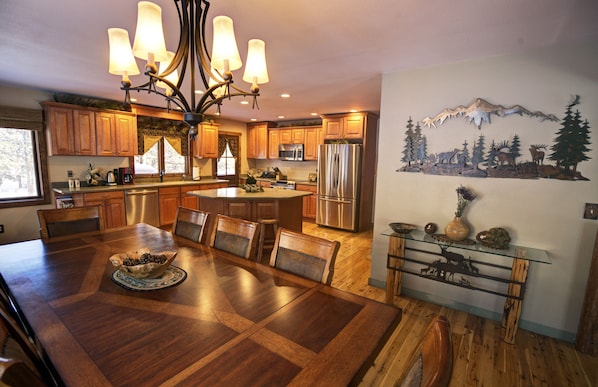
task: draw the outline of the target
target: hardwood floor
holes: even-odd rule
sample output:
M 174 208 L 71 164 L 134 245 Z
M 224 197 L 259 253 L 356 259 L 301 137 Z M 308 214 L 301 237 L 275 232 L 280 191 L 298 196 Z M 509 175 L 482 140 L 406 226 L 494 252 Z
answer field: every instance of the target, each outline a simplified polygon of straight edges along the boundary
M 464 312 L 406 297 L 400 297 L 395 304 L 403 310 L 403 319 L 363 379 L 361 386 L 382 386 L 393 385 L 392 381 L 402 373 L 427 323 L 437 314 L 444 314 L 451 324 L 453 351 L 453 370 L 450 386 L 598 386 L 598 357 L 593 357 L 577 352 L 572 344 L 519 329 L 515 344 L 506 344 L 500 337 L 500 322 L 485 319 Z M 372 232 L 354 233 L 321 227 L 309 222 L 304 222 L 302 230 L 306 233 L 340 241 L 341 245 L 335 267 L 335 273 L 331 286 L 383 302 L 386 291 L 366 284 L 370 273 L 370 252 Z

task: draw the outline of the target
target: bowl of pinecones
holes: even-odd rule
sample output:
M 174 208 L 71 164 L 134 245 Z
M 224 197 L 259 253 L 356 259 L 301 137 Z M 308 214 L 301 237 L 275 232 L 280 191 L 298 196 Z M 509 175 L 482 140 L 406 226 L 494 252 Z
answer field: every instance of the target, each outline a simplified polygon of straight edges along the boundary
M 150 279 L 160 277 L 170 265 L 177 255 L 177 251 L 165 251 L 152 254 L 149 248 L 143 248 L 138 250 L 112 255 L 109 259 L 113 266 L 125 273 L 128 276 L 140 279 Z

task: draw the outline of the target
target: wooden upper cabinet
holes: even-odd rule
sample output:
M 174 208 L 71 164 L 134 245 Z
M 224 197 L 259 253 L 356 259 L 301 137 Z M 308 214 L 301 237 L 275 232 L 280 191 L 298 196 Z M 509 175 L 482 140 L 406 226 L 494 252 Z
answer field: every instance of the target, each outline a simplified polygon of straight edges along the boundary
M 44 109 L 46 126 L 48 149 L 48 155 L 74 155 L 75 152 L 73 121 L 73 110 L 68 108 L 44 105 Z
M 96 141 L 95 118 L 95 114 L 93 111 L 77 109 L 72 109 L 73 115 L 74 147 L 74 154 L 79 155 L 96 155 Z
M 321 131 L 322 131 L 321 127 L 310 127 L 304 129 L 304 160 L 318 160 L 318 147 L 322 140 Z
M 268 158 L 271 159 L 278 159 L 279 154 L 278 153 L 278 147 L 280 143 L 280 131 L 278 130 L 270 130 L 268 136 Z
M 279 143 L 282 144 L 291 144 L 293 136 L 292 135 L 292 130 L 290 129 L 283 129 L 278 132 L 280 132 L 279 137 Z
M 108 111 L 52 102 L 43 102 L 44 107 L 48 142 L 48 155 L 114 156 L 134 156 L 137 152 L 137 121 L 135 113 Z
M 203 158 L 218 158 L 218 126 L 214 124 L 208 124 L 204 123 L 199 126 L 197 135 L 194 141 L 194 157 Z
M 115 114 L 116 136 L 116 147 L 115 152 L 117 156 L 133 156 L 138 153 L 137 132 L 137 120 L 135 115 L 123 114 Z
M 96 155 L 101 156 L 114 156 L 116 153 L 116 126 L 114 114 L 101 112 L 96 112 L 95 119 L 96 117 Z
M 266 159 L 268 155 L 268 129 L 275 124 L 270 122 L 262 122 L 258 123 L 251 123 L 247 124 L 247 157 L 255 159 Z
M 280 134 L 279 144 L 305 144 L 305 137 L 304 128 L 287 128 L 279 130 Z
M 328 115 L 322 115 L 323 120 L 322 122 L 324 134 L 324 138 L 328 140 L 341 139 L 355 139 L 360 140 L 364 138 L 367 125 L 367 120 L 369 113 L 365 112 L 358 112 L 356 113 L 352 113 Z

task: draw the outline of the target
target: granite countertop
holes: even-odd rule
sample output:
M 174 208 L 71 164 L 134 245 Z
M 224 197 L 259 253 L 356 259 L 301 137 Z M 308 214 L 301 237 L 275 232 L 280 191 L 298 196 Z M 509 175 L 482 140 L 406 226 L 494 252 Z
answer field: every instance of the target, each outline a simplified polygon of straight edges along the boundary
M 263 192 L 247 192 L 243 189 L 236 187 L 235 187 L 193 191 L 187 192 L 188 195 L 192 195 L 200 197 L 215 199 L 241 199 L 250 200 L 273 199 L 281 200 L 294 198 L 312 195 L 312 192 L 294 190 L 278 189 L 265 188 Z
M 56 194 L 65 195 L 99 192 L 121 191 L 133 189 L 154 188 L 170 187 L 222 183 L 228 183 L 228 180 L 214 179 L 204 179 L 200 180 L 180 181 L 153 182 L 130 184 L 107 186 L 109 185 L 93 186 L 83 186 L 77 190 L 70 190 L 67 183 L 53 183 L 52 189 Z

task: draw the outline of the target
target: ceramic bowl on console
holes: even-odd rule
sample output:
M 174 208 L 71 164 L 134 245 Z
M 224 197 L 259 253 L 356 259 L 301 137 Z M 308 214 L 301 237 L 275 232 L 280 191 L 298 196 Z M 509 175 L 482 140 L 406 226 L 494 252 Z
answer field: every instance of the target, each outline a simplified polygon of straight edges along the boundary
M 394 232 L 402 234 L 406 234 L 416 229 L 416 226 L 412 224 L 403 223 L 397 222 L 393 222 L 395 223 L 390 223 L 389 225 Z
M 160 277 L 170 265 L 177 255 L 177 251 L 166 251 L 155 253 L 151 253 L 149 248 L 143 248 L 138 250 L 112 255 L 109 259 L 113 266 L 127 275 L 139 279 L 151 279 Z

